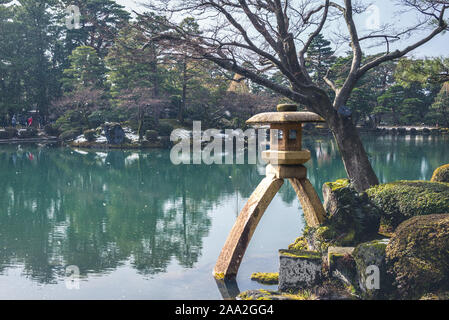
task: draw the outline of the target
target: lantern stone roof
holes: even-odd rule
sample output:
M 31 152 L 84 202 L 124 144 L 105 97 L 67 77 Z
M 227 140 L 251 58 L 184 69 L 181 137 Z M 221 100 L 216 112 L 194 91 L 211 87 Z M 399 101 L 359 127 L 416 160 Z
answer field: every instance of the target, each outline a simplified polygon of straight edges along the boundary
M 254 116 L 245 122 L 248 124 L 278 124 L 291 123 L 322 122 L 326 121 L 316 113 L 308 112 L 268 112 L 266 113 L 261 113 Z

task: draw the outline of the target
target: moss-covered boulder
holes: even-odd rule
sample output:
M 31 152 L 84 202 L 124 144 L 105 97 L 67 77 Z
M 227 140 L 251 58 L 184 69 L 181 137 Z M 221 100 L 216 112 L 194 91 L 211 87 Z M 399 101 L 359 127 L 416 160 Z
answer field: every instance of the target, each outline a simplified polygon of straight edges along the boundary
M 381 212 L 377 207 L 373 205 L 365 193 L 358 193 L 348 181 L 340 180 L 335 183 L 325 183 L 323 187 L 324 203 L 327 215 L 327 225 L 331 226 L 338 233 L 343 233 L 349 230 L 353 231 L 355 240 L 362 241 L 369 239 L 377 234 L 379 228 Z
M 436 169 L 433 174 L 431 180 L 433 182 L 442 182 L 449 183 L 449 164 L 446 164 Z
M 391 295 L 392 289 L 392 278 L 388 273 L 388 269 L 386 263 L 386 248 L 389 241 L 388 239 L 383 239 L 381 240 L 375 240 L 359 244 L 354 250 L 352 255 L 356 263 L 358 284 L 362 297 L 366 299 L 386 299 Z
M 354 246 L 361 242 L 376 238 L 379 230 L 381 212 L 378 207 L 373 204 L 365 193 L 358 193 L 346 178 L 332 182 L 328 182 L 323 185 L 324 206 L 326 211 L 326 220 L 320 227 L 316 228 L 307 227 L 303 233 L 311 250 L 315 250 L 326 253 L 329 246 Z
M 420 216 L 409 219 L 403 223 L 398 227 L 386 248 L 386 262 L 389 272 L 394 278 L 393 284 L 396 289 L 399 298 L 404 299 L 418 299 L 428 293 L 449 291 L 449 214 L 436 214 L 434 215 Z
M 402 222 L 414 216 L 444 213 L 449 212 L 449 184 L 445 183 L 422 181 L 399 181 L 385 184 L 373 187 L 367 190 L 367 194 L 372 202 L 381 209 L 381 223 L 394 229 Z

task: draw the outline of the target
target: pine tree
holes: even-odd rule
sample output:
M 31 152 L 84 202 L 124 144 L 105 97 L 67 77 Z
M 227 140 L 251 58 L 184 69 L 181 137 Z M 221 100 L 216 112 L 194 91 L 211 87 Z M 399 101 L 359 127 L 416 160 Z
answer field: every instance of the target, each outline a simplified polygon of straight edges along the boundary
M 326 40 L 323 35 L 319 34 L 312 41 L 308 51 L 307 52 L 307 56 L 305 60 L 306 65 L 311 72 L 311 76 L 314 82 L 319 83 L 322 87 L 326 87 L 325 83 L 323 79 L 326 75 L 327 71 L 335 61 L 334 52 L 330 46 L 330 41 Z

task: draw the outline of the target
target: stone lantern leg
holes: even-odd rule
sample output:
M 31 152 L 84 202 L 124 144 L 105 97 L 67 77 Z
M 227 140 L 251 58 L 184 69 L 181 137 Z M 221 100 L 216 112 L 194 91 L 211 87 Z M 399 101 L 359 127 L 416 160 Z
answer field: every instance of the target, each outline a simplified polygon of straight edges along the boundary
M 268 206 L 283 184 L 285 178 L 289 181 L 296 193 L 302 206 L 307 225 L 315 227 L 324 222 L 325 216 L 325 210 L 315 190 L 307 177 L 307 169 L 303 164 L 310 160 L 312 154 L 307 150 L 302 150 L 302 123 L 313 122 L 325 122 L 322 118 L 316 114 L 309 112 L 296 112 L 297 107 L 293 105 L 278 105 L 278 112 L 258 114 L 248 120 L 247 124 L 257 124 L 270 125 L 270 150 L 262 152 L 262 158 L 269 163 L 266 168 L 266 176 L 252 194 L 239 215 L 228 237 L 215 266 L 213 273 L 216 279 L 232 278 L 236 276 L 244 254 L 258 224 Z

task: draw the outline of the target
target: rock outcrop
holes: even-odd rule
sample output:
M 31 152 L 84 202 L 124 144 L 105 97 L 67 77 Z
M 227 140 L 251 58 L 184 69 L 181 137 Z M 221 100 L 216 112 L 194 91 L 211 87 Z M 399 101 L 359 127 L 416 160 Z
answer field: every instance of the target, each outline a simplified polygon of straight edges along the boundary
M 365 193 L 358 193 L 352 186 L 346 178 L 332 183 L 325 183 L 323 187 L 324 205 L 326 212 L 326 220 L 324 224 L 317 228 L 306 227 L 304 235 L 309 245 L 309 249 L 327 253 L 328 246 L 354 246 L 359 243 L 376 237 L 379 229 L 381 213 L 378 207 L 373 204 Z
M 121 144 L 125 141 L 126 135 L 123 129 L 119 123 L 105 123 L 104 126 L 104 130 L 106 138 L 109 144 L 111 144 L 116 145 Z
M 318 252 L 287 250 L 279 250 L 280 261 L 279 282 L 279 290 L 284 291 L 311 288 L 319 284 L 322 280 L 322 256 Z

